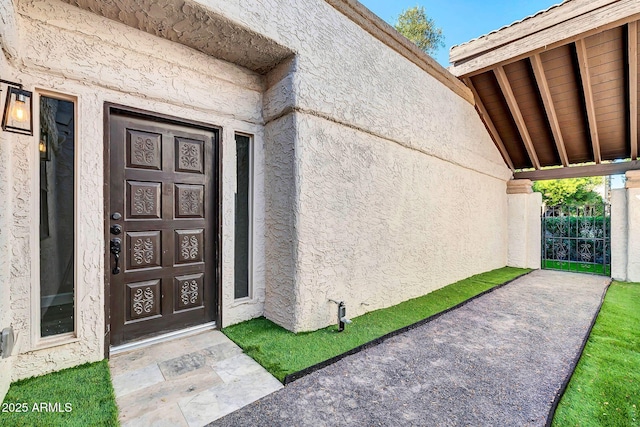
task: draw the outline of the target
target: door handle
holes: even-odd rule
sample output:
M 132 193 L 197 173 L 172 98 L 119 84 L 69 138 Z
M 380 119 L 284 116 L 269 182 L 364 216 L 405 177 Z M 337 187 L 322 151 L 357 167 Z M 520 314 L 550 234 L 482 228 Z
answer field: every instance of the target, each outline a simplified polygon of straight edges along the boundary
M 113 274 L 119 274 L 121 271 L 119 264 L 120 258 L 120 254 L 122 249 L 121 240 L 120 238 L 113 238 L 110 242 L 110 252 L 114 255 L 115 259 L 115 266 L 112 271 Z

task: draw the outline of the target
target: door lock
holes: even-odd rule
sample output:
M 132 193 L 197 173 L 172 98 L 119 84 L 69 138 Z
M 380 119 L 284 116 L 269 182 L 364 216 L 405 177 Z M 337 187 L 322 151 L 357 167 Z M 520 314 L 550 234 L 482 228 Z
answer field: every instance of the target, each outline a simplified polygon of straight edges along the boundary
M 114 255 L 115 259 L 115 266 L 112 271 L 112 274 L 119 274 L 121 271 L 119 264 L 120 258 L 120 254 L 122 249 L 121 240 L 120 238 L 113 238 L 110 242 L 110 252 Z
M 111 226 L 110 230 L 112 235 L 117 235 L 121 234 L 122 230 L 122 226 L 118 224 L 116 224 Z

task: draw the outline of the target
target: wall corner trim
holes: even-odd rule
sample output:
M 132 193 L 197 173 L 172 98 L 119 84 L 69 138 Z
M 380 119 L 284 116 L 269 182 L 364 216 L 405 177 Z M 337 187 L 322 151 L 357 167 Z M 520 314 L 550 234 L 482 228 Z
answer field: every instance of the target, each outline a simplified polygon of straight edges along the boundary
M 640 188 L 640 170 L 630 170 L 625 173 L 626 180 L 625 184 L 625 188 L 627 189 L 636 188 Z
M 530 194 L 533 192 L 532 188 L 533 182 L 528 179 L 515 179 L 507 182 L 507 194 Z

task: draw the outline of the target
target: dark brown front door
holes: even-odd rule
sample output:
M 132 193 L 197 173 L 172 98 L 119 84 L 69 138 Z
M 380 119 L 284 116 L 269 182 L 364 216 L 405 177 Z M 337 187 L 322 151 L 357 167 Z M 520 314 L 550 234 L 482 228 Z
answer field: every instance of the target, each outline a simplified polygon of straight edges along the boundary
M 121 115 L 112 113 L 109 117 L 109 142 L 110 198 L 108 215 L 110 264 L 110 345 L 118 345 L 134 340 L 213 321 L 217 310 L 216 267 L 218 258 L 216 225 L 218 216 L 217 207 L 218 134 L 216 130 L 205 130 L 146 118 Z

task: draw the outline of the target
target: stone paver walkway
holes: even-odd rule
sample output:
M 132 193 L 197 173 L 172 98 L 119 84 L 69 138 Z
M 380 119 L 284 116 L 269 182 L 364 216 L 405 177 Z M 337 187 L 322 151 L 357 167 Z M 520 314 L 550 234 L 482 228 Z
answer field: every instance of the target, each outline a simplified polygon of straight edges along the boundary
M 376 346 L 350 356 L 298 380 L 276 392 L 210 424 L 214 426 L 406 426 L 543 426 L 554 398 L 568 374 L 600 304 L 609 278 L 562 272 L 536 271 L 421 326 L 391 338 Z
M 109 363 L 122 427 L 178 426 L 200 427 L 208 423 L 281 388 L 282 384 L 220 332 L 211 330 L 111 356 Z

